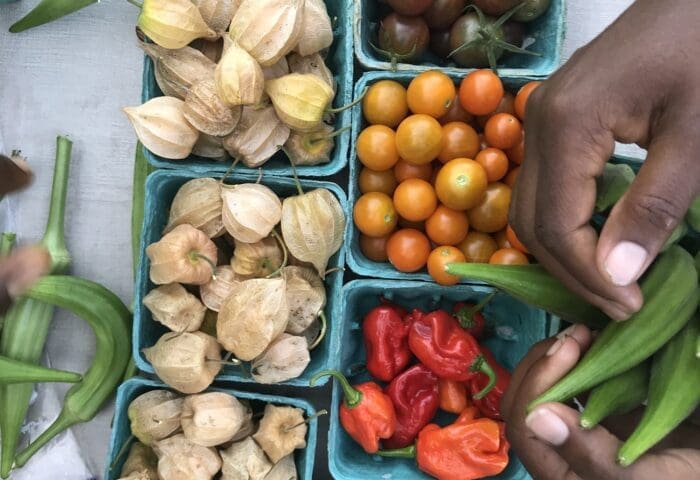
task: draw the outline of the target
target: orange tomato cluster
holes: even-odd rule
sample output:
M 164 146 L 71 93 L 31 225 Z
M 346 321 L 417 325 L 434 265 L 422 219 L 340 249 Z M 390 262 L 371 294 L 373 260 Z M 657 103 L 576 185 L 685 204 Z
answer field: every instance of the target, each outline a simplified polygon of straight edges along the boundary
M 416 76 L 407 87 L 393 80 L 382 80 L 372 85 L 363 100 L 363 115 L 369 125 L 357 136 L 356 155 L 363 166 L 358 179 L 361 194 L 354 206 L 353 219 L 360 233 L 360 249 L 366 257 L 377 262 L 389 261 L 400 272 L 415 272 L 425 267 L 436 282 L 446 285 L 455 284 L 460 279 L 445 272 L 447 263 L 464 261 L 503 264 L 528 264 L 527 251 L 508 224 L 508 213 L 511 195 L 524 155 L 524 138 L 523 121 L 527 99 L 539 82 L 528 83 L 515 95 L 505 92 L 500 78 L 490 70 L 478 70 L 464 77 L 458 89 L 448 76 L 438 71 L 427 71 Z

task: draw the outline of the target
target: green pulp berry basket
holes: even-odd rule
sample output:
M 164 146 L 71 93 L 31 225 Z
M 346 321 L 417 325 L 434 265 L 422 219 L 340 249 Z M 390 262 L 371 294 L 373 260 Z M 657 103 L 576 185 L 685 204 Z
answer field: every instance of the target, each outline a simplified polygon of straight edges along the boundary
M 353 73 L 352 36 L 352 2 L 348 0 L 325 0 L 326 5 L 334 27 L 334 41 L 326 58 L 327 65 L 333 74 L 337 85 L 333 107 L 339 107 L 349 104 L 352 98 Z M 190 155 L 186 160 L 171 160 L 156 155 L 146 149 L 146 157 L 150 164 L 158 168 L 177 169 L 200 173 L 213 172 L 225 172 L 231 164 L 231 160 L 223 162 Z M 298 174 L 303 177 L 326 177 L 338 172 L 346 166 L 349 140 L 349 131 L 335 137 L 335 145 L 329 163 L 315 166 L 297 166 Z M 144 61 L 142 99 L 143 103 L 163 95 L 156 82 L 153 69 L 153 62 L 146 56 Z M 289 160 L 283 152 L 279 152 L 261 167 L 267 174 L 281 176 L 291 176 L 292 172 Z M 346 110 L 335 116 L 334 130 L 338 130 L 350 124 L 350 112 Z M 251 173 L 259 171 L 240 165 L 236 167 L 236 172 Z
M 159 389 L 169 389 L 166 385 L 159 382 L 138 378 L 134 378 L 121 385 L 117 393 L 115 411 L 104 477 L 105 480 L 115 480 L 120 478 L 120 473 L 129 450 L 120 456 L 122 449 L 133 442 L 127 413 L 130 403 L 137 397 L 149 391 Z M 213 388 L 206 390 L 227 393 L 241 400 L 246 400 L 250 402 L 254 412 L 262 412 L 268 403 L 299 408 L 303 410 L 306 417 L 311 416 L 317 412 L 312 405 L 301 399 L 272 395 L 267 395 L 220 388 Z M 298 476 L 300 480 L 312 480 L 318 431 L 317 419 L 313 419 L 309 423 L 306 441 L 307 445 L 305 449 L 296 450 L 295 454 Z
M 150 262 L 145 252 L 147 246 L 159 240 L 167 223 L 171 203 L 179 188 L 190 179 L 208 177 L 221 178 L 221 175 L 207 175 L 190 172 L 181 172 L 161 170 L 150 175 L 146 182 L 145 216 L 140 248 L 141 257 L 136 280 L 134 314 L 133 343 L 133 355 L 137 366 L 140 370 L 153 375 L 154 369 L 143 353 L 143 349 L 154 345 L 161 336 L 168 331 L 164 326 L 153 320 L 150 312 L 143 304 L 143 298 L 154 286 L 149 277 Z M 335 313 L 338 307 L 342 285 L 342 270 L 327 275 L 325 281 L 327 296 L 327 304 L 325 310 L 328 326 L 326 337 L 316 349 L 311 352 L 311 361 L 306 370 L 300 377 L 283 383 L 284 385 L 307 386 L 313 374 L 324 369 L 336 367 L 335 360 L 330 351 L 330 336 L 336 327 Z M 260 183 L 269 187 L 282 198 L 297 194 L 296 186 L 292 179 L 264 175 Z M 249 365 L 245 363 L 240 367 L 225 366 L 215 380 L 219 381 L 254 382 L 249 373 Z M 345 210 L 347 203 L 344 192 L 335 184 L 302 179 L 301 184 L 303 189 L 308 192 L 316 188 L 327 188 L 337 197 Z M 253 183 L 257 182 L 257 177 L 243 174 L 234 174 L 226 179 L 226 184 Z M 329 260 L 329 268 L 343 269 L 344 261 L 344 247 L 343 247 Z
M 376 262 L 369 259 L 363 254 L 359 246 L 359 231 L 350 219 L 346 233 L 346 243 L 348 250 L 347 262 L 351 270 L 360 275 L 371 277 L 433 281 L 425 269 L 415 273 L 406 273 L 400 272 L 387 262 Z M 352 114 L 352 135 L 350 156 L 348 197 L 351 211 L 356 201 L 361 195 L 358 185 L 358 179 L 362 166 L 356 156 L 356 141 L 360 133 L 367 125 L 362 113 L 362 104 L 353 107 Z M 393 80 L 407 86 L 418 73 L 404 72 L 378 72 L 365 73 L 356 84 L 355 95 L 359 96 L 364 89 L 381 80 Z M 506 91 L 515 92 L 526 83 L 535 79 L 531 77 L 501 77 Z M 449 75 L 458 84 L 464 75 Z
M 532 23 L 527 24 L 528 32 L 525 38 L 530 38 L 534 42 L 527 49 L 539 53 L 541 56 L 521 55 L 506 55 L 498 63 L 499 74 L 505 76 L 522 76 L 543 78 L 551 74 L 558 68 L 562 55 L 566 26 L 566 0 L 552 0 L 550 7 L 544 15 Z M 378 45 L 377 36 L 378 24 L 385 12 L 376 0 L 356 0 L 355 5 L 354 39 L 356 55 L 360 64 L 367 70 L 392 70 L 391 62 L 374 50 L 371 44 Z M 446 64 L 433 54 L 427 53 L 417 63 L 397 63 L 396 70 L 422 71 L 437 68 L 451 75 L 463 75 L 472 69 L 460 68 Z
M 460 285 L 447 287 L 421 282 L 374 280 L 356 280 L 345 285 L 342 292 L 342 320 L 333 333 L 332 344 L 333 355 L 337 357 L 340 371 L 347 375 L 352 384 L 370 380 L 368 373 L 356 373 L 366 361 L 361 325 L 363 318 L 370 310 L 378 305 L 380 296 L 406 308 L 419 308 L 425 311 L 451 307 L 458 301 L 478 301 L 493 291 L 490 287 Z M 558 331 L 559 320 L 503 294 L 497 294 L 483 311 L 492 335 L 482 343 L 488 346 L 502 365 L 510 370 L 523 358 L 532 345 Z M 359 480 L 388 478 L 406 480 L 428 480 L 432 478 L 420 472 L 413 460 L 385 458 L 366 454 L 359 445 L 346 434 L 339 422 L 338 411 L 343 393 L 336 381 L 333 388 L 328 449 L 330 471 L 336 480 Z M 522 480 L 531 478 L 518 459 L 511 453 L 510 463 L 504 472 L 493 478 L 501 480 Z M 449 423 L 456 417 L 444 416 L 437 419 L 438 423 Z

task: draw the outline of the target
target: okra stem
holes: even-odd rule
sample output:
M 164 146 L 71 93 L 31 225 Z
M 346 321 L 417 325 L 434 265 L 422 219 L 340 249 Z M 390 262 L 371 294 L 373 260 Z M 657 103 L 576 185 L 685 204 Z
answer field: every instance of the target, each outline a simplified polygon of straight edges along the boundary
M 16 234 L 11 232 L 3 232 L 0 238 L 0 257 L 7 256 L 11 252 L 15 245 L 16 239 Z
M 66 246 L 64 229 L 65 217 L 65 212 L 72 146 L 72 141 L 65 137 L 59 136 L 57 140 L 57 149 L 49 214 L 45 234 L 42 240 L 42 245 L 49 251 L 52 261 L 52 273 L 62 273 L 66 271 L 71 261 L 69 253 Z

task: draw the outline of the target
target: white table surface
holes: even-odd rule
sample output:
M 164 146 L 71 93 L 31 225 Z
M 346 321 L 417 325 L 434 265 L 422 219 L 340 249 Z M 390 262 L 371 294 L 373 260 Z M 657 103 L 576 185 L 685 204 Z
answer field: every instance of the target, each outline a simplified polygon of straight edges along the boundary
M 124 0 L 107 0 L 60 21 L 17 35 L 7 34 L 7 28 L 37 2 L 26 0 L 18 3 L 0 6 L 0 138 L 7 150 L 21 148 L 36 172 L 36 180 L 32 188 L 14 198 L 17 208 L 16 227 L 23 241 L 37 240 L 43 232 L 50 190 L 56 134 L 69 134 L 75 143 L 69 188 L 66 232 L 69 248 L 73 255 L 73 273 L 104 284 L 114 291 L 128 304 L 132 295 L 132 280 L 130 238 L 131 188 L 135 135 L 119 108 L 140 103 L 142 55 L 133 32 L 138 10 Z M 86 323 L 61 313 L 53 325 L 47 346 L 49 357 L 61 368 L 83 371 L 90 362 L 94 351 L 92 335 Z M 569 0 L 567 40 L 565 46 L 565 57 L 594 37 L 630 4 L 633 0 Z M 87 457 L 92 472 L 100 479 L 107 448 L 112 410 L 111 405 L 93 421 L 75 428 L 74 432 Z

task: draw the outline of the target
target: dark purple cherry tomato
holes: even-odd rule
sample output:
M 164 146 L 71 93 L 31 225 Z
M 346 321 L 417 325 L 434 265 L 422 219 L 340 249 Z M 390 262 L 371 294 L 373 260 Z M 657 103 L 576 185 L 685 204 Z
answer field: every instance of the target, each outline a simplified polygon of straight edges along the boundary
M 378 34 L 379 44 L 379 48 L 394 60 L 405 61 L 413 61 L 419 59 L 425 52 L 429 43 L 430 33 L 427 25 L 425 21 L 422 17 L 412 17 L 400 15 L 393 13 L 386 17 L 380 22 L 380 26 Z
M 449 29 L 452 25 L 463 12 L 467 4 L 467 0 L 434 0 L 429 8 L 425 12 L 423 16 L 430 28 L 436 30 L 442 30 Z
M 450 45 L 450 30 L 432 30 L 430 36 L 430 50 L 436 55 L 442 59 L 446 60 L 451 52 Z
M 421 15 L 430 7 L 434 0 L 387 0 L 387 2 L 395 12 L 402 15 L 413 16 Z
M 521 3 L 522 0 L 473 0 L 474 5 L 488 15 L 499 16 L 505 13 Z
M 511 21 L 507 21 L 503 26 L 504 36 L 505 42 L 518 47 L 522 47 L 525 37 L 527 33 L 527 27 L 523 23 L 519 22 Z
M 450 50 L 454 51 L 463 46 L 475 40 L 483 40 L 481 33 L 481 29 L 486 29 L 493 30 L 493 37 L 504 41 L 504 34 L 502 28 L 492 29 L 495 18 L 486 16 L 484 26 L 480 23 L 478 15 L 474 12 L 469 12 L 458 19 L 453 26 L 450 32 Z M 487 50 L 488 48 L 484 43 L 480 43 L 461 50 L 450 57 L 461 67 L 473 68 L 488 67 L 489 63 Z M 502 49 L 492 47 L 495 60 L 499 59 L 503 53 Z
M 524 0 L 525 5 L 518 11 L 514 14 L 513 19 L 522 22 L 530 22 L 535 20 L 544 14 L 550 6 L 551 0 Z

